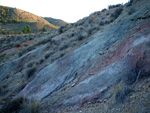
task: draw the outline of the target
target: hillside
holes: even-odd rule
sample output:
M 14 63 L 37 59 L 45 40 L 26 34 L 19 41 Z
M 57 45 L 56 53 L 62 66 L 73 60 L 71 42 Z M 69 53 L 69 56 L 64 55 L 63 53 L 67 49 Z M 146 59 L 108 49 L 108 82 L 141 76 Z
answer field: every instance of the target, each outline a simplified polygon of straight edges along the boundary
M 18 31 L 22 30 L 24 26 L 30 25 L 32 29 L 33 33 L 35 31 L 40 31 L 44 28 L 42 27 L 47 27 L 48 30 L 58 29 L 58 27 L 50 23 L 46 20 L 43 18 L 33 14 L 16 8 L 12 8 L 3 6 L 0 6 L 0 26 L 2 26 L 3 30 L 4 28 L 6 32 L 7 31 L 9 30 L 10 32 L 13 31 Z
M 59 19 L 55 19 L 50 17 L 44 17 L 44 19 L 48 21 L 50 23 L 54 25 L 59 27 L 64 26 L 68 23 L 64 21 Z
M 11 113 L 15 112 L 24 113 L 39 113 L 37 112 L 46 113 L 80 113 L 78 112 L 87 113 L 149 113 L 150 109 L 150 58 L 149 60 L 150 54 L 150 1 L 146 0 L 130 0 L 129 2 L 123 5 L 120 4 L 116 5 L 112 5 L 107 9 L 92 13 L 91 15 L 71 24 L 67 24 L 52 32 L 48 32 L 41 34 L 6 35 L 0 36 L 0 108 L 0 112 L 5 113 Z

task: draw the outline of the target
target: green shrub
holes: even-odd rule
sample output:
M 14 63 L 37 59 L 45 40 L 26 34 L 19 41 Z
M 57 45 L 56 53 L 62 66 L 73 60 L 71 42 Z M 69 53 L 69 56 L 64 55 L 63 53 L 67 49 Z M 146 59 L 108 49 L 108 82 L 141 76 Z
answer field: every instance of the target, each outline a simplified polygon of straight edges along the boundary
M 42 31 L 45 32 L 47 31 L 46 27 L 43 27 Z
M 22 32 L 27 34 L 28 33 L 32 33 L 31 29 L 32 28 L 28 25 L 24 27 L 22 31 Z
M 32 33 L 31 28 L 28 24 L 27 26 L 27 29 L 28 33 Z

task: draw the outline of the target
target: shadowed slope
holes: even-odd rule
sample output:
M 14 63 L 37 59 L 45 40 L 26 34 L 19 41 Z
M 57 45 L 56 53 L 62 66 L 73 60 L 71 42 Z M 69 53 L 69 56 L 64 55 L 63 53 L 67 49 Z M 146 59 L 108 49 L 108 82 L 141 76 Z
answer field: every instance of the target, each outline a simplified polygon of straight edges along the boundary
M 109 99 L 113 93 L 111 88 L 120 81 L 124 82 L 124 86 L 133 84 L 136 80 L 140 73 L 140 80 L 144 77 L 148 77 L 150 73 L 148 66 L 150 62 L 149 57 L 150 31 L 149 33 L 150 22 L 149 18 L 138 20 L 140 18 L 144 16 L 142 12 L 147 12 L 150 8 L 141 6 L 140 10 L 128 17 L 124 17 L 126 14 L 122 14 L 111 26 L 106 28 L 103 33 L 99 32 L 92 36 L 96 39 L 94 39 L 85 45 L 65 56 L 59 59 L 52 64 L 48 66 L 41 70 L 33 80 L 20 92 L 18 96 L 23 96 L 30 99 L 34 98 L 35 99 L 43 100 L 44 107 L 50 110 L 55 109 L 60 107 L 71 106 L 75 105 L 80 106 L 87 102 L 90 102 L 101 99 Z M 148 18 L 149 17 L 150 13 L 147 13 Z

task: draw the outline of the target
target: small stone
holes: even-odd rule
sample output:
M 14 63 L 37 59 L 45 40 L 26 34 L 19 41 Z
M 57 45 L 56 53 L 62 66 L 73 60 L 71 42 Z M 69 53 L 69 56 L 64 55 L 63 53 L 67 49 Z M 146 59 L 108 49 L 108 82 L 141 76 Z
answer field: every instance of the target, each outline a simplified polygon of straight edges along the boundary
M 80 110 L 79 112 L 81 113 L 83 111 Z
M 133 98 L 135 98 L 134 94 L 132 97 Z
M 104 99 L 103 102 L 106 102 L 107 100 L 108 99 Z
M 89 75 L 95 75 L 93 73 L 89 73 Z
M 74 83 L 70 86 L 74 87 L 76 84 Z
M 99 100 L 99 103 L 102 103 L 102 100 Z
M 88 102 L 88 104 L 91 104 L 91 102 Z
M 99 55 L 103 55 L 105 53 L 101 51 L 100 50 Z

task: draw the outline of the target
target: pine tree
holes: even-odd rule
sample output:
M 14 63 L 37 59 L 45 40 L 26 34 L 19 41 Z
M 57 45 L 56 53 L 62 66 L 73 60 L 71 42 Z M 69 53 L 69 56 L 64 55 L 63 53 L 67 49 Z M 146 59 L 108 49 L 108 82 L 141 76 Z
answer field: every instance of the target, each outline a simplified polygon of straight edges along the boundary
M 27 26 L 25 26 L 22 31 L 23 33 L 27 33 Z
M 26 27 L 27 27 L 27 33 L 32 33 L 31 28 L 28 24 Z

